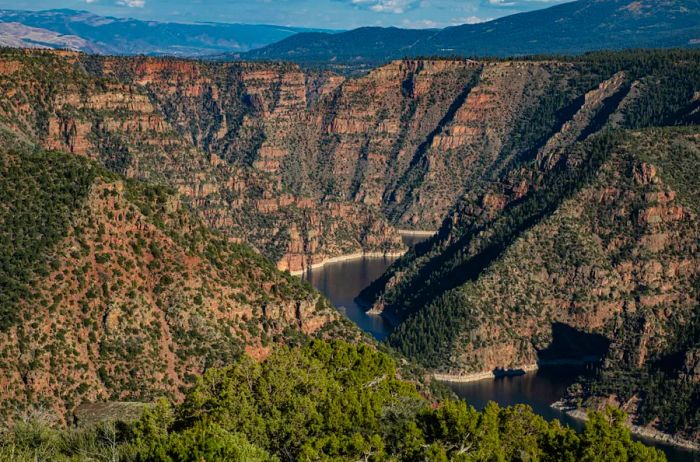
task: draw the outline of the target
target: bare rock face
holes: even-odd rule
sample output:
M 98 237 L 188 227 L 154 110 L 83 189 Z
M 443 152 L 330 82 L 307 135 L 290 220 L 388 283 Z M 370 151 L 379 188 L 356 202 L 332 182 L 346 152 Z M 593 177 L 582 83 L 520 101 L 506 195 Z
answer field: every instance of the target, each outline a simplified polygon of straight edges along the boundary
M 40 140 L 45 147 L 85 155 L 126 176 L 164 183 L 178 191 L 212 226 L 237 239 L 246 240 L 282 267 L 295 271 L 323 259 L 357 252 L 400 252 L 405 250 L 392 227 L 434 230 L 465 193 L 478 190 L 524 156 L 536 156 L 545 167 L 557 164 L 559 149 L 594 132 L 601 113 L 612 112 L 611 122 L 624 123 L 623 110 L 615 111 L 613 105 L 634 107 L 634 98 L 647 88 L 621 71 L 608 76 L 605 72 L 591 75 L 587 69 L 569 62 L 541 61 L 401 60 L 376 69 L 359 78 L 347 79 L 323 71 L 311 72 L 290 64 L 252 63 L 206 63 L 171 59 L 94 57 L 71 53 L 6 51 L 0 58 L 2 64 L 1 83 L 8 97 L 1 111 L 7 128 L 26 138 Z M 532 186 L 528 180 L 519 179 L 508 193 L 522 198 Z M 511 199 L 485 198 L 484 209 L 495 213 Z M 324 203 L 340 204 L 350 211 L 341 216 Z M 542 128 L 531 128 L 533 118 L 547 121 Z
M 298 195 L 317 198 L 328 197 L 372 207 L 379 211 L 388 207 L 404 207 L 391 198 L 398 185 L 410 170 L 435 131 L 451 117 L 449 113 L 456 99 L 462 98 L 480 71 L 480 64 L 469 61 L 398 61 L 376 70 L 357 80 L 343 81 L 337 77 L 302 73 L 296 66 L 251 64 L 211 65 L 198 69 L 202 89 L 192 91 L 198 76 L 182 81 L 167 78 L 173 70 L 148 72 L 141 66 L 134 69 L 134 80 L 145 84 L 148 91 L 163 109 L 173 126 L 203 149 L 227 159 L 231 164 L 252 166 L 257 180 L 270 197 L 278 196 L 280 187 Z M 434 226 L 451 203 L 451 197 L 436 198 L 432 217 Z M 120 73 L 109 70 L 117 65 L 102 66 L 102 72 L 120 77 Z M 417 218 L 411 218 L 411 226 L 429 226 Z M 400 194 L 412 193 L 404 190 Z
M 308 76 L 293 66 L 237 65 L 207 65 L 188 61 L 143 59 L 104 59 L 71 54 L 67 58 L 57 54 L 13 51 L 5 58 L 6 68 L 1 77 L 4 86 L 12 89 L 3 116 L 9 121 L 8 128 L 23 136 L 40 140 L 45 148 L 75 153 L 97 160 L 109 168 L 130 177 L 166 184 L 172 187 L 214 227 L 239 240 L 245 240 L 279 263 L 280 268 L 295 270 L 304 265 L 284 263 L 295 259 L 310 261 L 361 251 L 398 251 L 404 246 L 384 218 L 361 203 L 341 202 L 348 210 L 340 217 L 332 207 L 321 206 L 322 195 L 317 184 L 292 188 L 285 183 L 298 181 L 296 167 L 289 164 L 289 157 L 300 155 L 289 150 L 287 136 L 308 123 L 307 96 L 316 101 L 341 83 L 335 76 Z M 51 80 L 39 71 L 41 65 L 62 78 Z M 289 238 L 291 227 L 304 234 L 295 242 Z M 40 63 L 33 63 L 30 58 L 37 56 Z

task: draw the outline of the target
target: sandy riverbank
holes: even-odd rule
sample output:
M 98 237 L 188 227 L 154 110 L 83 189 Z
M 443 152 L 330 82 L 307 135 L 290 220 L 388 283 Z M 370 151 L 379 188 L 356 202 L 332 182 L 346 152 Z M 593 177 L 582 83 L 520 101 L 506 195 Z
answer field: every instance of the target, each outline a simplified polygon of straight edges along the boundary
M 398 229 L 397 231 L 400 235 L 417 236 L 431 236 L 437 233 L 439 231 L 437 230 L 414 230 L 402 229 Z
M 525 374 L 525 373 L 537 371 L 539 367 L 537 364 L 529 364 L 507 369 L 488 371 L 466 374 L 446 374 L 434 373 L 433 376 L 436 380 L 443 382 L 460 383 L 467 383 L 509 376 L 517 376 Z
M 458 383 L 466 383 L 473 382 L 501 377 L 522 375 L 526 373 L 534 372 L 538 370 L 542 367 L 553 366 L 584 366 L 588 364 L 597 363 L 601 359 L 597 357 L 592 356 L 581 359 L 567 359 L 541 360 L 536 363 L 522 365 L 506 369 L 496 369 L 492 371 L 484 371 L 475 373 L 463 374 L 446 374 L 434 373 L 433 376 L 438 381 Z
M 306 269 L 297 271 L 290 271 L 290 274 L 298 276 L 303 274 L 312 269 L 322 268 L 324 266 L 328 264 L 354 260 L 365 258 L 376 258 L 399 257 L 404 255 L 407 251 L 395 251 L 393 252 L 360 252 L 342 255 L 325 259 L 321 261 L 308 266 Z
M 290 274 L 298 276 L 303 274 L 312 269 L 322 268 L 324 266 L 328 264 L 347 261 L 355 260 L 363 258 L 371 258 L 402 257 L 407 251 L 382 252 L 358 252 L 350 254 L 346 254 L 325 259 L 320 262 L 314 263 L 306 267 L 304 270 L 290 271 Z M 400 229 L 396 231 L 402 236 L 429 237 L 437 233 L 437 230 L 408 230 Z

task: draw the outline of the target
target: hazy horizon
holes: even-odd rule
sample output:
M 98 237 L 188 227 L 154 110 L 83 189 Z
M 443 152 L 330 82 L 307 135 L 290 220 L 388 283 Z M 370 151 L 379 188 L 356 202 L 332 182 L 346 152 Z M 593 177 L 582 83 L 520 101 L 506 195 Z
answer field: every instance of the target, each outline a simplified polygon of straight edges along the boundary
M 545 8 L 572 0 L 252 0 L 169 0 L 0 0 L 0 9 L 27 10 L 71 9 L 88 11 L 98 15 L 158 21 L 187 23 L 206 22 L 252 24 L 265 24 L 294 27 L 333 29 L 350 29 L 366 26 L 417 28 L 439 28 L 468 23 L 478 23 L 521 12 Z

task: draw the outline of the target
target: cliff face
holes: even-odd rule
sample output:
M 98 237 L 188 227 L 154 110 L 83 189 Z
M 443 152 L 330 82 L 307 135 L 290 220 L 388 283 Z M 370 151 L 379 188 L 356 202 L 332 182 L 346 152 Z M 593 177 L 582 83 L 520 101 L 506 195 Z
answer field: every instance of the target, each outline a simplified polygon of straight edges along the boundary
M 481 64 L 467 61 L 399 61 L 375 70 L 360 79 L 344 81 L 338 76 L 301 72 L 296 66 L 248 63 L 200 67 L 189 73 L 176 70 L 180 63 L 148 63 L 144 66 L 135 66 L 129 76 L 111 71 L 108 65 L 102 67 L 102 74 L 112 75 L 144 85 L 173 126 L 196 145 L 234 165 L 252 167 L 253 174 L 265 181 L 260 187 L 269 196 L 278 196 L 283 192 L 305 197 L 330 199 L 382 211 L 396 200 L 391 197 L 417 163 L 421 162 L 427 139 L 431 138 L 464 98 L 478 76 Z M 451 202 L 451 197 L 436 198 L 432 222 L 420 221 L 421 225 L 435 225 Z M 396 216 L 394 223 L 405 224 L 406 220 Z M 186 77 L 169 78 L 173 74 Z
M 366 206 L 332 198 L 321 203 L 319 193 L 292 190 L 284 184 L 279 165 L 284 155 L 266 136 L 263 131 L 284 134 L 302 121 L 289 114 L 306 110 L 306 99 L 314 100 L 338 82 L 336 77 L 322 75 L 306 84 L 306 76 L 296 69 L 269 69 L 259 66 L 219 66 L 172 60 L 102 59 L 73 54 L 5 52 L 2 79 L 7 97 L 1 115 L 6 128 L 27 139 L 38 140 L 47 148 L 68 151 L 94 158 L 110 169 L 131 177 L 171 185 L 215 227 L 235 238 L 247 241 L 278 262 L 281 269 L 300 270 L 327 257 L 364 250 L 389 252 L 403 249 L 400 238 L 380 215 Z M 283 174 L 294 180 L 295 172 L 289 167 Z
M 538 151 L 548 152 L 598 130 L 597 118 L 629 93 L 631 106 L 645 90 L 641 76 L 625 74 L 626 61 L 597 65 L 592 60 L 475 62 L 468 60 L 399 60 L 353 80 L 322 72 L 302 71 L 295 65 L 266 63 L 205 63 L 170 59 L 93 57 L 77 54 L 5 50 L 0 58 L 0 84 L 6 97 L 0 109 L 2 125 L 25 139 L 40 140 L 43 146 L 85 155 L 124 175 L 172 186 L 214 227 L 233 237 L 250 243 L 285 269 L 298 271 L 326 258 L 361 251 L 395 252 L 404 249 L 395 228 L 437 229 L 446 214 L 465 193 L 477 190 Z
M 273 265 L 245 245 L 237 244 L 211 230 L 166 189 L 124 180 L 77 156 L 68 154 L 4 150 L 0 156 L 1 190 L 0 216 L 3 257 L 0 275 L 2 323 L 0 331 L 2 413 L 15 413 L 27 406 L 45 406 L 64 416 L 83 400 L 150 400 L 162 395 L 178 398 L 191 377 L 209 368 L 229 364 L 245 351 L 257 357 L 265 356 L 274 342 L 290 343 L 300 335 L 317 335 L 339 319 L 334 309 L 307 285 L 275 269 Z

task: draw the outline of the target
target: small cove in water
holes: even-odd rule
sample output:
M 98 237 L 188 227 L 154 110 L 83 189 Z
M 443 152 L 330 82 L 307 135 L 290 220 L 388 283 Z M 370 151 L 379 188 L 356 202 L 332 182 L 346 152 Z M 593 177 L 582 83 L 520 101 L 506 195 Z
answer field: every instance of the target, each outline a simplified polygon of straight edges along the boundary
M 452 383 L 448 384 L 459 397 L 465 400 L 477 409 L 481 409 L 491 400 L 502 406 L 509 406 L 517 404 L 526 404 L 532 407 L 535 412 L 548 420 L 556 419 L 577 429 L 582 428 L 582 423 L 562 412 L 550 407 L 552 403 L 563 397 L 568 386 L 575 382 L 577 377 L 586 371 L 581 368 L 556 366 L 518 376 L 510 376 L 465 383 Z M 391 333 L 392 327 L 390 323 L 380 316 L 368 315 L 354 300 L 361 291 L 379 277 L 397 259 L 393 257 L 366 257 L 352 260 L 330 263 L 320 268 L 313 269 L 302 276 L 329 299 L 337 308 L 363 330 L 369 333 L 379 340 L 383 340 Z M 664 451 L 670 462 L 700 462 L 700 455 L 696 453 L 646 439 L 641 440 Z M 412 246 L 426 239 L 429 236 L 404 234 L 403 238 L 405 243 Z

